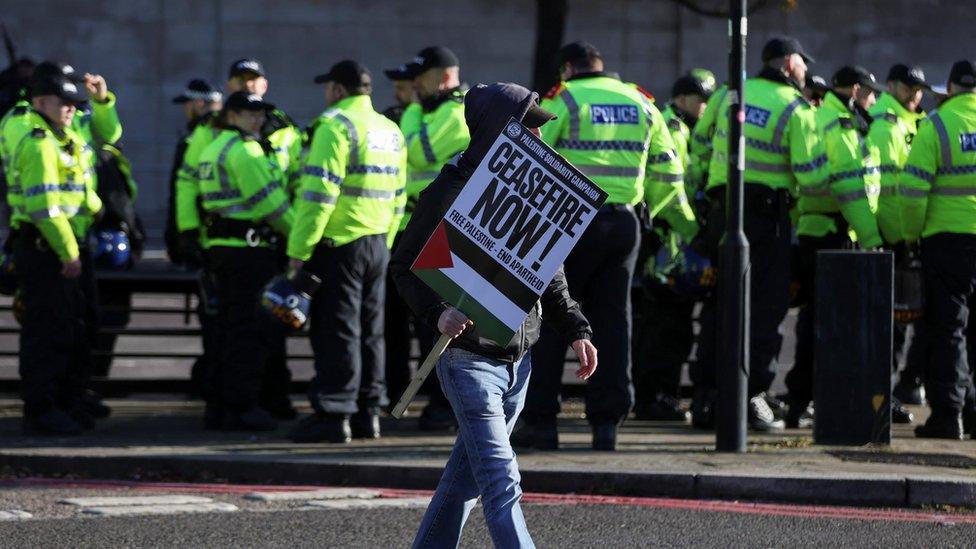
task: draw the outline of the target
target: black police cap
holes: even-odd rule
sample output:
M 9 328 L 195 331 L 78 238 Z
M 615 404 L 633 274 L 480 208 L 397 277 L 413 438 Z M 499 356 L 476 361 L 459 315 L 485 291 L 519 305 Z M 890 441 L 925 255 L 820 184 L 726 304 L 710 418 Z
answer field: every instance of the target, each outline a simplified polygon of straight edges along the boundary
M 683 76 L 676 80 L 672 87 L 671 94 L 672 97 L 677 97 L 685 95 L 697 95 L 707 100 L 715 90 L 707 82 L 690 74 Z
M 230 95 L 224 105 L 224 110 L 229 111 L 265 111 L 272 110 L 276 107 L 274 105 L 265 101 L 258 94 L 250 94 L 244 91 L 238 91 Z
M 254 74 L 261 77 L 265 77 L 266 74 L 260 61 L 253 58 L 244 58 L 234 61 L 231 65 L 229 71 L 229 79 L 247 74 Z
M 406 76 L 412 79 L 416 77 L 430 69 L 439 68 L 458 67 L 460 63 L 458 58 L 453 51 L 446 47 L 442 46 L 432 46 L 423 49 L 419 52 L 412 62 L 406 65 L 407 71 Z
M 854 65 L 842 66 L 833 76 L 832 81 L 834 87 L 848 87 L 857 84 L 879 92 L 884 90 L 877 82 L 874 75 L 861 66 Z
M 920 86 L 927 89 L 931 89 L 931 86 L 926 82 L 925 75 L 921 67 L 908 65 L 899 63 L 892 66 L 886 79 L 887 82 L 900 82 L 910 86 Z
M 219 101 L 222 97 L 222 93 L 205 80 L 199 79 L 193 79 L 188 84 L 185 90 L 180 95 L 173 98 L 173 103 L 179 104 L 194 100 L 202 100 L 208 102 L 212 102 Z
M 948 80 L 949 82 L 960 86 L 969 88 L 976 87 L 976 64 L 970 60 L 960 60 L 953 64 Z
M 334 82 L 342 85 L 350 92 L 364 86 L 371 84 L 371 75 L 367 68 L 355 61 L 351 60 L 343 60 L 332 66 L 327 73 L 321 74 L 315 77 L 314 82 L 317 83 Z
M 823 92 L 827 91 L 830 87 L 826 80 L 822 76 L 816 75 L 807 75 L 805 81 L 805 88 L 810 89 L 816 91 Z
M 765 63 L 771 60 L 793 54 L 798 54 L 808 63 L 816 62 L 813 57 L 806 53 L 799 41 L 794 38 L 787 36 L 778 36 L 768 41 L 765 45 L 762 51 L 762 61 Z
M 49 72 L 43 72 L 33 76 L 29 86 L 29 89 L 31 97 L 37 97 L 49 95 L 54 95 L 69 103 L 81 103 L 88 100 L 88 96 L 87 92 L 80 82 L 75 81 L 61 73 L 53 74 Z
M 84 75 L 76 70 L 71 65 L 54 61 L 44 61 L 36 66 L 33 74 L 41 76 L 62 75 L 67 78 L 76 83 L 80 83 L 84 82 Z
M 585 41 L 576 41 L 565 45 L 558 51 L 556 60 L 559 67 L 567 63 L 575 63 L 591 59 L 602 59 L 602 55 L 594 45 Z
M 383 71 L 387 78 L 393 81 L 402 81 L 413 80 L 418 73 L 419 75 L 419 65 L 415 62 L 409 62 L 411 63 L 402 64 L 398 67 L 394 69 L 387 69 Z

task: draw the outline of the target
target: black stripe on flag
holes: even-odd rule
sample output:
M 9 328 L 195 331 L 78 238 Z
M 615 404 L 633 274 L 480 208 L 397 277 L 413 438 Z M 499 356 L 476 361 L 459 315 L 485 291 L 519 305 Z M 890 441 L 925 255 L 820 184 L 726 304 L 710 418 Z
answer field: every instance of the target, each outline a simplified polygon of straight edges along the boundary
M 487 281 L 527 314 L 531 310 L 539 298 L 538 294 L 512 274 L 501 264 L 473 242 L 451 223 L 445 221 L 445 227 L 451 251 L 471 267 Z

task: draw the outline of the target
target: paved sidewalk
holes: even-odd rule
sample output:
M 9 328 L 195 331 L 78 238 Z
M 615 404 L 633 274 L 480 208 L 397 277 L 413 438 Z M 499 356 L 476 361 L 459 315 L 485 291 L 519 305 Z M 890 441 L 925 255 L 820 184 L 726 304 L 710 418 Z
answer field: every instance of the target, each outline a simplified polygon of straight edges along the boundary
M 913 439 L 909 426 L 897 426 L 892 447 L 829 447 L 813 445 L 809 429 L 751 437 L 747 454 L 722 454 L 712 451 L 713 435 L 683 425 L 630 421 L 621 430 L 619 452 L 595 452 L 589 449 L 589 431 L 577 404 L 570 402 L 560 424 L 562 449 L 555 452 L 518 452 L 525 490 L 539 492 L 738 499 L 891 506 L 942 505 L 976 507 L 976 441 L 936 441 Z M 357 441 L 348 445 L 296 445 L 284 438 L 290 425 L 285 423 L 278 432 L 255 435 L 204 431 L 200 428 L 202 405 L 170 396 L 110 401 L 115 413 L 92 432 L 75 438 L 28 438 L 20 435 L 19 403 L 11 399 L 0 400 L 0 476 L 45 475 L 156 480 L 176 479 L 260 483 L 316 483 L 432 489 L 455 439 L 451 434 L 433 435 L 416 430 L 417 410 L 412 410 L 412 418 L 383 420 L 384 437 L 376 441 Z

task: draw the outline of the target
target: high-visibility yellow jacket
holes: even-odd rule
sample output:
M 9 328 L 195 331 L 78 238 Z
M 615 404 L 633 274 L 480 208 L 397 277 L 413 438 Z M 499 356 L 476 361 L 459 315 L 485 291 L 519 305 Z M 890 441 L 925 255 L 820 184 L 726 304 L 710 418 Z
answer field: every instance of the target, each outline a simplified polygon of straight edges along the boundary
M 917 127 L 922 118 L 920 114 L 909 111 L 891 95 L 884 93 L 869 112 L 873 118 L 868 135 L 868 142 L 879 152 L 880 191 L 876 216 L 879 229 L 885 242 L 890 245 L 903 241 L 900 206 L 897 190 L 898 180 L 909 154 L 911 144 L 917 132 Z

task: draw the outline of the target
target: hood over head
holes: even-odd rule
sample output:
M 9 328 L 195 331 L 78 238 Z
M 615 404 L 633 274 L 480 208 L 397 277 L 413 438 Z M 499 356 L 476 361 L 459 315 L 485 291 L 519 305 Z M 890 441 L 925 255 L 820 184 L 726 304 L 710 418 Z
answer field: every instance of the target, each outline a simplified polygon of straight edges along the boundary
M 520 85 L 511 83 L 495 83 L 490 85 L 479 84 L 470 90 L 464 97 L 465 119 L 471 138 L 469 146 L 462 154 L 457 165 L 461 174 L 468 176 L 473 173 L 498 136 L 512 117 L 530 127 L 539 127 L 556 116 L 538 106 L 539 95 Z

